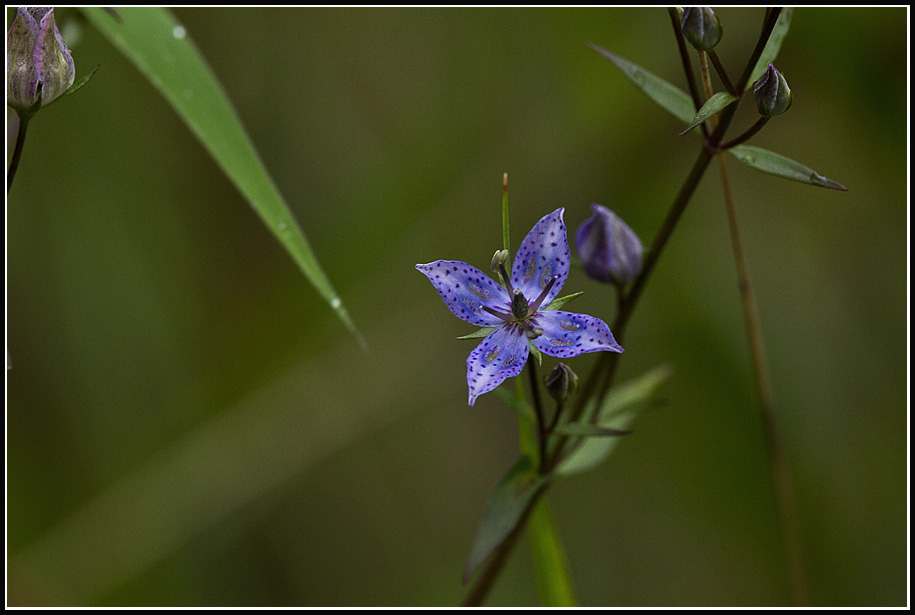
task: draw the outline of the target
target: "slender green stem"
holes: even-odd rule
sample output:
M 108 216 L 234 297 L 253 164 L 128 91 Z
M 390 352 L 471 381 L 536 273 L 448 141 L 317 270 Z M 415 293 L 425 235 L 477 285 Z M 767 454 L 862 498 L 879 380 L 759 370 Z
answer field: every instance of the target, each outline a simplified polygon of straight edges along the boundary
M 538 459 L 538 472 L 542 474 L 545 470 L 546 456 L 546 442 L 547 438 L 542 401 L 539 389 L 539 381 L 536 363 L 536 359 L 529 357 L 527 365 L 530 379 L 532 402 L 537 421 L 538 443 L 539 448 Z
M 787 560 L 790 589 L 794 606 L 805 606 L 810 602 L 803 559 L 802 536 L 789 464 L 778 432 L 773 390 L 765 351 L 761 324 L 740 234 L 725 158 L 719 154 L 722 184 L 735 263 L 737 268 L 738 284 L 751 356 L 755 384 L 759 398 L 768 458 Z
M 9 192 L 21 159 L 26 137 L 27 129 L 31 115 L 26 113 L 18 114 L 19 124 L 16 141 L 9 168 L 8 167 L 7 188 L 8 194 Z
M 549 436 L 555 429 L 559 421 L 560 416 L 564 408 L 565 404 L 564 402 L 557 402 L 555 412 L 549 426 L 547 427 L 546 432 Z
M 570 577 L 567 558 L 561 544 L 551 515 L 544 499 L 539 501 L 533 508 L 529 520 L 531 546 L 541 604 L 545 607 L 575 607 L 576 603 Z
M 720 60 L 717 54 L 714 50 L 710 50 L 708 53 L 710 59 L 724 86 L 728 93 L 736 96 L 738 93 L 736 89 L 730 80 L 725 69 Z
M 506 252 L 510 250 L 509 220 L 508 199 L 508 184 L 507 173 L 503 173 L 503 188 L 502 211 L 503 241 L 503 248 Z
M 763 128 L 770 118 L 764 117 L 760 117 L 749 129 L 739 136 L 725 143 L 722 144 L 717 148 L 721 151 L 725 151 L 747 141 L 748 140 Z
M 761 324 L 749 272 L 748 262 L 744 251 L 725 157 L 719 153 L 718 158 L 721 175 L 724 200 L 730 236 L 738 278 L 738 284 L 751 356 L 754 378 L 760 402 L 768 456 L 788 565 L 789 583 L 793 601 L 796 606 L 805 606 L 808 602 L 806 575 L 803 563 L 801 535 L 790 471 L 776 426 L 776 414 L 772 384 L 765 351 Z M 722 151 L 748 139 L 765 125 L 769 118 L 761 118 L 748 130 L 739 137 L 720 147 Z M 703 62 L 701 66 L 706 96 L 711 98 L 712 90 L 707 62 Z
M 503 568 L 506 561 L 523 529 L 537 499 L 535 498 L 530 503 L 518 523 L 500 545 L 494 551 L 485 564 L 483 569 L 463 601 L 462 606 L 467 607 L 482 605 Z
M 753 77 L 752 72 L 755 66 L 762 54 L 775 26 L 782 9 L 781 7 L 770 7 L 767 11 L 761 34 L 742 75 L 738 83 L 737 95 L 741 94 L 746 91 L 749 80 Z

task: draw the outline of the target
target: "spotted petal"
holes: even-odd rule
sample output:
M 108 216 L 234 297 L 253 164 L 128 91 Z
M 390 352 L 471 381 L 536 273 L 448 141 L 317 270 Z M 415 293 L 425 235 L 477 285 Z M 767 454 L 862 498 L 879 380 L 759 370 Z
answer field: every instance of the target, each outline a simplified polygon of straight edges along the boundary
M 414 267 L 428 277 L 451 312 L 463 320 L 481 326 L 492 326 L 505 323 L 504 321 L 483 310 L 483 306 L 505 313 L 510 312 L 510 305 L 505 290 L 480 270 L 464 262 L 441 260 L 426 264 L 418 264 Z
M 600 319 L 583 314 L 552 310 L 539 312 L 531 319 L 537 326 L 543 329 L 543 334 L 532 341 L 541 352 L 548 355 L 561 358 L 569 358 L 583 353 L 601 351 L 623 352 L 622 348 L 615 340 L 608 326 Z
M 517 252 L 510 278 L 513 287 L 521 290 L 528 302 L 535 301 L 552 278 L 559 277 L 541 304 L 548 305 L 560 292 L 568 276 L 570 265 L 570 253 L 566 228 L 562 219 L 564 208 L 560 208 L 544 217 L 535 225 L 522 242 Z
M 475 399 L 479 396 L 493 390 L 505 380 L 521 373 L 528 357 L 528 339 L 519 325 L 505 325 L 498 328 L 485 338 L 469 355 L 467 361 L 467 378 L 469 390 L 469 405 L 473 406 Z

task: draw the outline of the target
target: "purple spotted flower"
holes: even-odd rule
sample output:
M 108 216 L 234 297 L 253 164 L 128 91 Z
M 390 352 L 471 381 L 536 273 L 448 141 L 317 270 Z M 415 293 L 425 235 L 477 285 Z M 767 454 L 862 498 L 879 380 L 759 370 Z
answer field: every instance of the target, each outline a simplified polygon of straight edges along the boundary
M 531 342 L 541 353 L 565 359 L 587 352 L 604 351 L 623 352 L 622 348 L 615 340 L 609 328 L 602 320 L 582 314 L 546 309 L 561 290 L 569 274 L 570 254 L 566 229 L 562 218 L 564 209 L 560 208 L 541 219 L 524 239 L 517 253 L 510 277 L 505 270 L 504 259 L 494 258 L 493 263 L 499 266 L 504 283 L 504 287 L 476 268 L 464 262 L 441 260 L 426 264 L 417 264 L 415 268 L 427 276 L 453 314 L 471 324 L 493 328 L 467 358 L 467 378 L 469 390 L 469 405 L 473 405 L 477 397 L 494 389 L 506 379 L 518 375 L 527 361 Z

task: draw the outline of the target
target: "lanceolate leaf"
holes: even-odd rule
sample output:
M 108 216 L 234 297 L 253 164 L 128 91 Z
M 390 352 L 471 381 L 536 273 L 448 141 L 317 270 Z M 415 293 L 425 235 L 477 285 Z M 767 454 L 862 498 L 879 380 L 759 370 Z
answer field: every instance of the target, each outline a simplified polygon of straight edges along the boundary
M 51 102 L 44 106 L 45 108 L 73 94 L 88 83 L 98 70 L 101 67 L 97 65 L 86 75 L 72 85 L 58 97 L 52 100 Z
M 688 125 L 695 115 L 695 108 L 691 98 L 687 93 L 647 70 L 595 44 L 588 42 L 587 45 L 602 55 L 615 65 L 628 78 L 653 101 Z
M 486 559 L 505 539 L 519 523 L 532 500 L 548 481 L 548 477 L 536 474 L 529 458 L 523 456 L 497 484 L 486 505 L 471 548 L 471 552 L 463 576 L 463 582 L 467 582 L 477 569 Z
M 617 429 L 608 427 L 603 427 L 595 425 L 574 423 L 557 426 L 556 431 L 568 435 L 593 437 L 608 436 L 617 436 L 628 435 L 632 433 L 630 430 Z
M 739 145 L 726 150 L 745 165 L 769 174 L 812 185 L 838 190 L 847 191 L 847 188 L 835 181 L 821 175 L 808 167 L 784 156 L 759 147 L 747 145 Z
M 626 430 L 642 409 L 650 405 L 659 387 L 670 376 L 670 368 L 661 366 L 632 381 L 619 385 L 612 389 L 605 399 L 603 404 L 596 412 L 593 403 L 586 407 L 583 416 L 585 420 L 590 422 L 598 429 Z M 574 451 L 556 467 L 556 473 L 566 475 L 578 473 L 591 468 L 602 462 L 612 451 L 621 439 L 616 437 L 588 437 L 582 441 Z M 580 427 L 567 426 L 573 430 Z M 582 435 L 602 435 L 595 433 Z
M 726 92 L 719 92 L 709 98 L 695 116 L 689 126 L 679 134 L 684 134 L 707 120 L 737 100 L 738 98 Z
M 750 84 L 759 79 L 766 70 L 770 62 L 774 62 L 780 50 L 782 44 L 789 30 L 793 11 L 793 7 L 784 7 L 781 11 L 775 26 L 760 57 L 751 74 Z
M 167 9 L 150 7 L 118 7 L 117 18 L 102 8 L 81 8 L 89 21 L 113 43 L 149 80 L 164 96 L 294 259 L 300 269 L 354 335 L 365 344 L 315 257 L 302 231 L 266 170 L 221 86 L 183 27 Z
M 536 423 L 536 416 L 530 405 L 525 401 L 512 394 L 508 387 L 501 386 L 492 391 L 496 396 L 513 410 L 518 413 L 520 417 L 532 424 Z
M 484 338 L 498 327 L 483 327 L 472 333 L 457 337 L 456 339 L 462 340 L 467 339 L 479 339 Z
M 585 293 L 581 291 L 576 293 L 554 299 L 550 304 L 542 309 L 545 310 L 559 310 L 565 305 Z

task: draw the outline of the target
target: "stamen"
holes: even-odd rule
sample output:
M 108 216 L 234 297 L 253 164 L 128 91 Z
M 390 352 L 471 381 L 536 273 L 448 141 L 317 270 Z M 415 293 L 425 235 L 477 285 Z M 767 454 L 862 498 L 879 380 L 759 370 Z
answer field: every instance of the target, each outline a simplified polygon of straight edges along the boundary
M 512 322 L 513 320 L 512 315 L 495 310 L 486 306 L 481 306 L 482 310 L 506 322 Z
M 543 302 L 558 278 L 559 277 L 554 275 L 546 285 L 541 293 L 535 301 L 528 307 L 528 316 L 530 316 L 537 312 L 537 311 Z
M 499 266 L 505 287 L 510 296 L 514 294 L 514 292 L 508 275 L 505 268 L 504 261 L 500 263 L 499 262 Z

